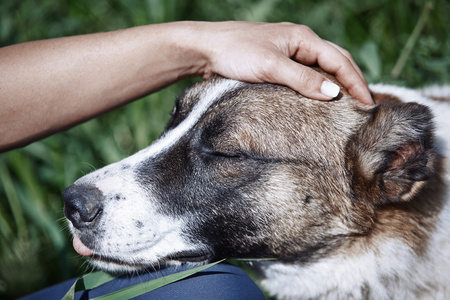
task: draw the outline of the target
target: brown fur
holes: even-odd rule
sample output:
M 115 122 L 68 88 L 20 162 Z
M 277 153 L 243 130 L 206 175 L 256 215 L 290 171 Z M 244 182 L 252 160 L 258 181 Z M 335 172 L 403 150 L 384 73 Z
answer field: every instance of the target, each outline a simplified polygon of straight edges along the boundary
M 442 234 L 442 213 L 448 211 L 446 186 L 442 179 L 443 160 L 436 151 L 431 110 L 425 106 L 414 103 L 400 103 L 399 98 L 383 93 L 374 93 L 375 106 L 366 106 L 351 98 L 344 88 L 338 100 L 323 102 L 311 100 L 285 87 L 275 85 L 238 83 L 217 77 L 194 86 L 179 98 L 166 132 L 155 144 L 125 160 L 78 181 L 68 194 L 69 217 L 78 227 L 73 231 L 96 252 L 115 251 L 104 256 L 120 257 L 132 269 L 136 252 L 143 252 L 138 265 L 158 263 L 192 260 L 196 262 L 228 257 L 251 258 L 275 258 L 279 260 L 259 264 L 264 284 L 279 297 L 308 298 L 401 298 L 406 295 L 417 297 L 437 291 L 444 295 L 447 288 L 427 275 L 440 258 L 436 255 Z M 148 235 L 148 240 L 170 238 L 153 226 L 125 227 L 109 232 L 109 226 L 121 226 L 107 216 L 115 214 L 125 222 L 136 222 L 135 215 L 141 216 L 140 224 L 152 224 L 152 218 L 179 220 L 181 224 L 170 222 L 164 223 L 173 231 L 176 250 L 156 247 L 134 249 L 134 244 L 123 240 L 130 236 Z M 80 197 L 72 197 L 77 189 L 86 190 L 93 185 L 107 199 L 120 199 L 113 204 L 107 203 L 95 223 L 89 216 L 81 220 Z M 129 209 L 126 200 L 137 202 L 147 211 Z M 114 268 L 114 263 L 99 260 L 98 265 Z M 125 214 L 114 211 L 119 204 L 129 212 Z M 187 248 L 191 253 L 189 257 L 179 256 Z M 105 227 L 98 231 L 95 224 L 101 222 Z M 410 278 L 418 270 L 422 271 L 417 277 Z M 112 238 L 117 247 L 109 247 Z M 128 256 L 129 247 L 134 253 Z M 411 92 L 412 97 L 422 97 Z
M 372 92 L 372 96 L 375 104 L 379 104 L 383 102 L 396 103 L 398 104 L 403 102 L 399 99 L 399 98 L 392 95 L 387 94 L 373 93 Z

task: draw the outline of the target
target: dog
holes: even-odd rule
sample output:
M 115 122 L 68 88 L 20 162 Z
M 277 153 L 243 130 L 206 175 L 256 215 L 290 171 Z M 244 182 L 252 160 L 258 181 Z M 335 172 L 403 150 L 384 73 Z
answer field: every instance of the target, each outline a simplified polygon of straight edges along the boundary
M 78 253 L 87 257 L 94 266 L 110 272 L 134 271 L 160 265 L 203 264 L 222 258 L 275 258 L 250 263 L 261 276 L 261 285 L 272 295 L 281 299 L 450 299 L 450 132 L 450 86 L 418 90 L 382 85 L 371 85 L 376 106 L 364 105 L 352 98 L 342 86 L 339 99 L 323 102 L 308 99 L 286 87 L 270 84 L 252 84 L 216 77 L 197 84 L 186 91 L 177 101 L 170 121 L 161 137 L 148 147 L 127 158 L 86 175 L 64 190 L 65 212 L 74 236 L 74 246 Z

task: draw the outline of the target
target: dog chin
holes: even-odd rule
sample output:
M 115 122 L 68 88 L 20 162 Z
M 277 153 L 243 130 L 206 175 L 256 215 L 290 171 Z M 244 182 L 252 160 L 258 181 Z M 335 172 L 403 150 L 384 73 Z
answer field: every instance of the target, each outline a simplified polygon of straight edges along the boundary
M 92 266 L 98 269 L 111 273 L 119 274 L 124 273 L 131 273 L 145 271 L 149 270 L 153 271 L 172 266 L 178 266 L 185 265 L 198 266 L 203 265 L 211 261 L 214 257 L 214 253 L 203 247 L 197 247 L 194 249 L 188 249 L 166 254 L 157 254 L 152 258 L 145 255 L 140 257 L 135 254 L 137 253 L 115 253 L 107 253 L 89 248 L 74 234 L 73 246 L 77 253 L 86 257 L 87 257 Z
M 211 261 L 211 255 L 203 252 L 187 251 L 182 251 L 184 252 L 175 253 L 166 257 L 161 259 L 148 261 L 134 260 L 130 259 L 132 256 L 116 258 L 114 257 L 104 256 L 98 253 L 94 253 L 89 259 L 90 263 L 95 267 L 106 272 L 117 274 L 124 273 L 129 273 L 145 271 L 155 271 L 166 267 L 186 265 L 186 264 L 194 267 L 204 265 Z

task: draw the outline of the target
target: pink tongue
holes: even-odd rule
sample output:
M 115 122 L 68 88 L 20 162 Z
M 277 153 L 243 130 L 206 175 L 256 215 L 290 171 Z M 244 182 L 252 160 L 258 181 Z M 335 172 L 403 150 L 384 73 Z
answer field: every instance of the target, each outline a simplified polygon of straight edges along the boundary
M 84 256 L 91 256 L 93 255 L 93 251 L 85 246 L 78 237 L 75 236 L 73 240 L 73 246 L 76 252 L 81 255 Z

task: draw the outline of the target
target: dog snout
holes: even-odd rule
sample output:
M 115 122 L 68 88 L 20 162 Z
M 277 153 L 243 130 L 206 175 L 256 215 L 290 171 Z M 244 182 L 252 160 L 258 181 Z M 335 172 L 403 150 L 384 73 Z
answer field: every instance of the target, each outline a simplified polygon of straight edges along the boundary
M 102 210 L 102 200 L 104 197 L 100 190 L 95 187 L 80 185 L 73 185 L 63 190 L 63 196 L 65 204 L 64 212 L 66 216 L 72 223 L 74 227 L 81 228 L 90 226 L 100 217 Z

